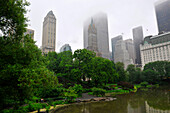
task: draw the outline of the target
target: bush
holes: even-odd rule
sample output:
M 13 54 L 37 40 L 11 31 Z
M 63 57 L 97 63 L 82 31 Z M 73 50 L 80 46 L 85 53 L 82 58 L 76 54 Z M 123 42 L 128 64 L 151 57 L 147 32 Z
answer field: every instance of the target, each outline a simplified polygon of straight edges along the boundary
M 85 89 L 87 88 L 83 89 L 82 93 L 83 92 L 84 93 L 91 92 L 91 89 Z
M 118 85 L 122 87 L 124 89 L 134 89 L 134 85 L 130 84 L 131 83 L 121 81 L 121 82 L 118 83 Z
M 148 82 L 144 81 L 146 82 L 141 82 L 140 84 L 142 85 L 140 86 L 146 87 L 148 84 Z
M 100 96 L 104 96 L 106 92 L 106 90 L 99 88 L 94 87 L 93 89 L 92 87 L 92 91 L 93 95 Z
M 66 102 L 74 102 L 75 100 L 78 96 L 78 94 L 76 94 L 75 89 L 74 91 L 73 87 L 69 87 L 65 93 L 64 94 L 66 98 L 65 99 Z
M 80 97 L 82 96 L 82 93 L 83 89 L 81 85 L 74 84 L 76 85 L 73 87 L 74 92 Z
M 58 105 L 63 103 L 63 100 L 61 100 L 53 102 L 54 105 Z

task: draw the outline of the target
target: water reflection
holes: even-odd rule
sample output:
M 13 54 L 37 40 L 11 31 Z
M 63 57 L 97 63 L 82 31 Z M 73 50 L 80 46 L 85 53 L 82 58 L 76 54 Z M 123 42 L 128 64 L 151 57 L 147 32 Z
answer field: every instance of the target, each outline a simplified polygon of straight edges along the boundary
M 133 93 L 125 95 L 121 95 L 117 96 L 117 100 L 116 101 L 104 102 L 84 103 L 80 104 L 74 104 L 70 106 L 69 107 L 56 112 L 57 113 L 170 113 L 170 87 L 165 87 L 167 88 L 154 89 L 146 91 L 140 91 L 136 93 Z

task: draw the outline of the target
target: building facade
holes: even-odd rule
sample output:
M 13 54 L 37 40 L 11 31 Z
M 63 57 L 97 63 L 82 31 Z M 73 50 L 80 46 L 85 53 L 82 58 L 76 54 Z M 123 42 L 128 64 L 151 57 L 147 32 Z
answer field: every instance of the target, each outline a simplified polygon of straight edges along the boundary
M 44 19 L 43 26 L 42 43 L 42 52 L 44 53 L 48 53 L 50 51 L 55 51 L 56 43 L 56 18 L 52 11 L 50 11 L 50 13 L 49 11 L 47 15 Z
M 93 22 L 95 26 L 97 33 L 97 45 L 98 51 L 101 55 L 101 57 L 105 58 L 110 59 L 109 44 L 108 29 L 108 24 L 107 15 L 104 13 L 99 13 L 97 14 L 93 16 L 92 15 L 93 21 Z M 89 44 L 88 38 L 89 34 L 88 32 L 89 26 L 91 23 L 91 18 L 89 18 L 84 24 L 84 48 L 87 49 Z
M 141 65 L 141 60 L 140 47 L 141 42 L 142 44 L 143 38 L 143 33 L 142 26 L 140 26 L 133 29 L 133 40 L 134 44 L 135 56 L 135 64 L 140 65 Z
M 133 40 L 131 39 L 127 39 L 126 41 L 125 39 L 126 50 L 127 50 L 129 54 L 129 58 L 133 60 L 133 63 L 135 63 L 135 54 Z
M 116 62 L 120 62 L 124 63 L 124 68 L 126 69 L 129 64 L 133 64 L 133 60 L 129 57 L 129 54 L 126 48 L 126 46 L 125 41 L 121 40 L 118 40 L 115 46 L 114 59 L 115 64 Z
M 112 59 L 114 62 L 114 58 L 115 48 L 116 42 L 119 40 L 123 40 L 122 35 L 120 35 L 116 37 L 111 39 L 112 49 Z
M 158 28 L 159 32 L 165 31 L 163 32 L 169 32 L 170 30 L 170 0 L 160 0 L 156 3 L 155 4 L 155 9 L 157 20 Z
M 23 34 L 26 35 L 28 34 L 34 41 L 34 30 L 30 29 L 26 29 L 26 32 Z
M 71 46 L 68 44 L 63 45 L 60 49 L 60 52 L 69 51 L 73 52 L 72 51 Z
M 145 37 L 145 38 L 143 42 L 140 46 L 141 56 L 142 63 L 142 67 L 146 66 L 144 65 L 150 62 L 159 61 L 170 61 L 170 32 L 166 33 L 160 35 L 152 36 Z

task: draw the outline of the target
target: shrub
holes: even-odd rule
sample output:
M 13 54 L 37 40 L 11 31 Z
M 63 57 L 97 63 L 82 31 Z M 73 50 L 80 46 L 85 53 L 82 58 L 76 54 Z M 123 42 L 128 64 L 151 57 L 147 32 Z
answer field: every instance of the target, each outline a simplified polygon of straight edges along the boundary
M 140 84 L 142 85 L 140 86 L 146 87 L 148 84 L 148 82 L 144 81 L 146 82 L 141 82 Z
M 106 92 L 106 90 L 99 88 L 93 87 L 95 88 L 92 88 L 93 95 L 100 96 L 104 96 Z
M 82 96 L 82 93 L 83 89 L 81 85 L 74 84 L 76 85 L 73 87 L 74 92 L 80 97 Z
M 64 94 L 66 98 L 65 97 L 65 101 L 70 102 L 74 102 L 75 100 L 78 96 L 78 94 L 76 94 L 75 89 L 74 91 L 73 87 L 69 87 L 65 93 Z
M 63 102 L 63 100 L 58 100 L 60 101 L 56 101 L 52 104 L 57 105 L 64 103 Z
M 84 88 L 82 92 L 84 93 L 91 92 L 91 89 L 88 89 Z
M 118 85 L 122 87 L 124 89 L 134 89 L 134 85 L 133 85 L 130 83 L 121 81 L 121 82 L 118 83 Z

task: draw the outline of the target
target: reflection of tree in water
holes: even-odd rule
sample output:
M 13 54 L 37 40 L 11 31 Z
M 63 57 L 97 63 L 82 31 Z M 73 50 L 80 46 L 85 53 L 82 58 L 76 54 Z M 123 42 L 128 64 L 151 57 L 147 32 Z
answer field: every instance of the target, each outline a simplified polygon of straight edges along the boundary
M 128 113 L 144 113 L 145 111 L 145 105 L 144 104 L 145 100 L 144 95 L 146 94 L 144 94 L 140 91 L 139 91 L 136 93 L 131 94 L 129 101 L 128 108 Z
M 161 89 L 163 88 L 159 89 L 154 89 L 150 91 L 147 92 L 147 95 L 150 95 L 146 97 L 146 99 L 148 103 L 148 105 L 156 109 L 166 110 L 170 110 L 170 86 L 166 88 Z

